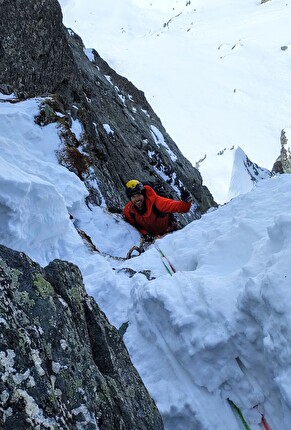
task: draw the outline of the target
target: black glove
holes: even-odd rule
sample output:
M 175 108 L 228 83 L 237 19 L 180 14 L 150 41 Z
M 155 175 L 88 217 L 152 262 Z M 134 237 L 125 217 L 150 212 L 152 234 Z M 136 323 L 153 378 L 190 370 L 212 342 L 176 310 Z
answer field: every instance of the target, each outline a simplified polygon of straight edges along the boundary
M 144 242 L 150 243 L 154 242 L 156 238 L 156 236 L 152 234 L 144 234 L 141 239 L 142 243 L 146 243 Z
M 190 193 L 184 188 L 182 188 L 181 191 L 181 200 L 186 202 L 190 202 L 192 199 Z

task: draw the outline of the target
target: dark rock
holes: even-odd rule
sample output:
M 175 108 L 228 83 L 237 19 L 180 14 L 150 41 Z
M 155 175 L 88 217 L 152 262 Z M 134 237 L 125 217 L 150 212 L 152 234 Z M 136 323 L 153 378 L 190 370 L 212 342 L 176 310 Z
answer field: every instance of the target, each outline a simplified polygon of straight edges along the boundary
M 272 173 L 275 174 L 291 173 L 291 156 L 290 147 L 286 146 L 288 145 L 288 139 L 286 135 L 286 131 L 283 129 L 281 132 L 280 140 L 281 146 L 280 154 L 274 164 L 272 169 Z
M 209 190 L 202 185 L 201 175 L 182 154 L 176 145 L 167 133 L 141 91 L 125 78 L 118 75 L 93 49 L 91 53 L 93 61 L 89 60 L 85 54 L 82 39 L 71 30 L 63 27 L 61 8 L 56 0 L 18 0 L 12 1 L 2 0 L 0 22 L 0 62 L 1 88 L 3 92 L 12 91 L 20 98 L 39 96 L 51 96 L 46 101 L 36 121 L 41 125 L 57 121 L 60 125 L 60 137 L 63 144 L 58 155 L 59 161 L 77 174 L 85 182 L 90 194 L 88 202 L 99 205 L 103 197 L 110 210 L 120 212 L 126 201 L 124 185 L 128 180 L 134 178 L 148 180 L 162 179 L 175 198 L 179 198 L 176 189 L 182 185 L 191 192 L 195 204 L 192 213 L 183 217 L 184 223 L 197 218 L 215 204 Z M 71 130 L 72 119 L 78 119 L 81 123 L 84 131 L 81 138 L 77 138 Z M 63 117 L 58 116 L 55 112 L 62 112 Z
M 23 254 L 0 246 L 0 430 L 62 429 L 67 430 L 86 429 L 115 430 L 156 430 L 163 429 L 162 419 L 132 363 L 119 333 L 108 321 L 93 299 L 86 294 L 79 269 L 72 264 L 56 260 L 43 269 Z
M 57 92 L 60 87 L 67 86 L 68 81 L 76 79 L 76 69 L 71 51 L 67 49 L 66 37 L 63 28 L 61 10 L 57 0 L 41 0 L 33 1 L 15 0 L 11 2 L 7 0 L 1 0 L 0 26 L 1 30 L 1 52 L 0 73 L 2 82 L 10 85 L 19 95 L 30 96 L 45 94 L 49 92 Z

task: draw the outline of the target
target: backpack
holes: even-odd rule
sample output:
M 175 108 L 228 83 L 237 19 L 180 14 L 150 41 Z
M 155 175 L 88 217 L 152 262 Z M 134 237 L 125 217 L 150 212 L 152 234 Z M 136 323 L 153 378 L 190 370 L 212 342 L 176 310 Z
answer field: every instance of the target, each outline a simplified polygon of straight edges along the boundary
M 141 181 L 142 184 L 150 186 L 156 193 L 159 196 L 167 198 L 172 199 L 172 197 L 168 191 L 165 188 L 162 182 L 158 181 L 157 182 L 151 181 Z

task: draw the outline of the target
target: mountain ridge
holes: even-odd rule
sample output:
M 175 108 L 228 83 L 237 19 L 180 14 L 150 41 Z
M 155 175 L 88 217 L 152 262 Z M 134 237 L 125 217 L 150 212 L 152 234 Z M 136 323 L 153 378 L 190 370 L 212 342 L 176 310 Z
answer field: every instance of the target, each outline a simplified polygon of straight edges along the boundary
M 165 130 L 156 114 L 152 110 L 142 92 L 134 87 L 128 80 L 117 75 L 94 50 L 91 61 L 80 37 L 71 30 L 63 27 L 61 10 L 57 0 L 51 0 L 43 6 L 38 6 L 32 1 L 19 1 L 18 6 L 22 5 L 22 12 L 19 16 L 14 7 L 4 3 L 4 11 L 8 21 L 1 19 L 2 45 L 3 55 L 0 62 L 0 69 L 3 80 L 0 89 L 7 94 L 9 90 L 21 98 L 40 96 L 48 96 L 52 98 L 42 110 L 39 125 L 59 121 L 62 129 L 60 134 L 63 144 L 61 162 L 68 165 L 86 184 L 89 192 L 88 202 L 99 205 L 103 201 L 112 212 L 120 212 L 126 201 L 124 185 L 127 180 L 141 177 L 146 180 L 160 179 L 173 194 L 175 198 L 179 199 L 179 190 L 182 186 L 188 189 L 192 195 L 194 203 L 190 214 L 181 216 L 182 224 L 198 218 L 215 203 L 209 191 L 202 183 L 201 175 L 182 154 Z M 155 141 L 152 131 L 151 126 L 157 127 L 167 145 L 160 145 Z M 70 127 L 74 121 L 79 123 L 82 131 L 78 139 Z M 172 159 L 166 146 L 178 157 L 177 161 Z M 44 39 L 44 51 L 40 50 Z M 94 180 L 99 186 L 93 185 Z M 73 165 L 79 162 L 81 166 Z

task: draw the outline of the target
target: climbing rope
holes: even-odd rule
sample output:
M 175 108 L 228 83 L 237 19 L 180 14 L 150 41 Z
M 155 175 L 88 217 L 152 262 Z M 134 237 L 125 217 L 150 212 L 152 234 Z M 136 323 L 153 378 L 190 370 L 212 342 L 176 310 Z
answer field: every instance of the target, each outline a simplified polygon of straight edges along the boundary
M 243 425 L 246 430 L 250 430 L 250 428 L 245 419 L 240 409 L 239 408 L 232 400 L 228 399 L 228 401 L 233 409 L 235 410 L 241 421 Z

